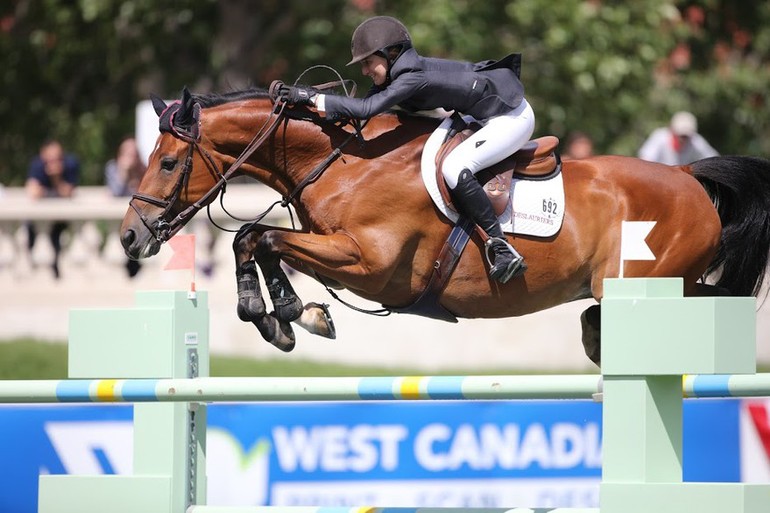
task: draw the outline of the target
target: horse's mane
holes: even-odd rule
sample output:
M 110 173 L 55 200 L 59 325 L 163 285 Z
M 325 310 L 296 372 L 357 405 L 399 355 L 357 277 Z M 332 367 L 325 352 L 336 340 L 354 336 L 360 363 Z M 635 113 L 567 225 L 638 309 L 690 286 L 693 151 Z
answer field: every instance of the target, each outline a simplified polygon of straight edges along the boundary
M 192 94 L 193 101 L 198 103 L 202 108 L 213 107 L 237 101 L 269 98 L 269 94 L 267 90 L 260 88 L 249 88 L 251 89 L 231 91 L 220 93 Z M 397 117 L 407 123 L 427 123 L 430 125 L 434 125 L 440 122 L 447 113 L 429 112 L 411 113 L 402 109 L 391 109 L 375 117 Z M 320 117 L 316 114 L 307 115 L 309 111 L 301 110 L 294 113 L 289 109 L 283 113 L 292 119 L 309 121 L 317 124 L 327 122 L 325 118 Z
M 267 90 L 257 88 L 221 93 L 195 94 L 193 96 L 194 101 L 200 104 L 203 108 L 216 106 L 231 102 L 254 99 L 267 98 L 269 97 Z

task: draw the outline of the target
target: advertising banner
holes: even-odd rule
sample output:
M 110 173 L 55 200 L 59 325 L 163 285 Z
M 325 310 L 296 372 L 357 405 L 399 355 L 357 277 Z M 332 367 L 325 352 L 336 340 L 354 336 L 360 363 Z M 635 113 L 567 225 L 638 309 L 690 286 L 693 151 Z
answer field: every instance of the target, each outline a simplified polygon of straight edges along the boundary
M 223 505 L 466 507 L 598 507 L 601 472 L 601 405 L 590 401 L 492 401 L 446 402 L 354 403 L 263 403 L 210 405 L 207 440 L 208 504 Z M 132 409 L 130 405 L 0 406 L 0 513 L 33 513 L 36 509 L 38 474 L 130 474 L 132 470 Z M 693 481 L 741 481 L 740 415 L 741 403 L 737 400 L 698 400 L 685 403 L 684 478 Z

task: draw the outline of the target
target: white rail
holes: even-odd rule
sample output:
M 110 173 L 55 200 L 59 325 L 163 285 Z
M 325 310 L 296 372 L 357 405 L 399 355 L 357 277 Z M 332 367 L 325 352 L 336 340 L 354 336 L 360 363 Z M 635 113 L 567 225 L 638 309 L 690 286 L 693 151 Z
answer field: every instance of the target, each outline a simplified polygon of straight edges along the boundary
M 118 237 L 119 226 L 128 208 L 129 197 L 112 197 L 105 186 L 78 187 L 73 198 L 46 198 L 38 200 L 29 199 L 22 187 L 0 189 L 0 271 L 13 273 L 48 272 L 46 267 L 53 262 L 54 252 L 47 234 L 51 222 L 66 221 L 69 227 L 62 239 L 63 246 L 60 261 L 64 267 L 71 264 L 87 267 L 121 264 L 126 261 Z M 229 186 L 223 202 L 228 212 L 242 219 L 252 219 L 281 198 L 273 190 L 255 182 L 251 184 L 233 184 Z M 210 225 L 205 212 L 200 212 L 185 230 L 198 234 L 199 262 L 203 265 L 211 264 L 218 254 L 228 254 L 231 238 Z M 231 219 L 216 199 L 210 210 L 213 220 L 230 229 L 238 228 L 244 222 Z M 263 221 L 269 224 L 288 226 L 290 221 L 284 209 L 276 206 Z M 34 247 L 29 251 L 27 231 L 25 225 L 31 221 L 37 229 L 38 235 Z M 224 243 L 225 248 L 217 248 Z

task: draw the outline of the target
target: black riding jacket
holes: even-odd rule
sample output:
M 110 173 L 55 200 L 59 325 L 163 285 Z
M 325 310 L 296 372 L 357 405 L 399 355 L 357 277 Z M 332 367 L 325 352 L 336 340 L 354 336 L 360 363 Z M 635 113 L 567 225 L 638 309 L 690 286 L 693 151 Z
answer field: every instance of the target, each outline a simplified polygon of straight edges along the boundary
M 411 47 L 397 59 L 390 69 L 390 83 L 386 86 L 376 87 L 363 99 L 332 95 L 325 96 L 324 107 L 328 117 L 334 118 L 343 117 L 365 119 L 383 112 L 397 105 L 410 112 L 440 108 L 469 115 L 481 120 L 506 113 L 519 106 L 524 97 L 524 88 L 519 79 L 520 54 L 512 54 L 498 61 L 487 61 L 476 63 L 443 59 L 422 57 Z

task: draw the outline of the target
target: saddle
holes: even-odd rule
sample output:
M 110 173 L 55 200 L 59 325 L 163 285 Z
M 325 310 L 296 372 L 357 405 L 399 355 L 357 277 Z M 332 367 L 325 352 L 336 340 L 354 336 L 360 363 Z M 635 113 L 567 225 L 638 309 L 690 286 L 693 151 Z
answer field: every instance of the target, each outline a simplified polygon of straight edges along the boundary
M 560 160 L 555 151 L 560 139 L 554 136 L 545 136 L 527 142 L 521 149 L 502 161 L 476 174 L 476 177 L 483 186 L 498 217 L 505 211 L 509 202 L 513 177 L 536 179 L 548 176 L 560 169 Z M 435 262 L 427 284 L 417 299 L 411 304 L 399 307 L 387 306 L 392 312 L 414 314 L 450 322 L 458 322 L 456 316 L 440 304 L 440 297 L 472 233 L 477 228 L 470 219 L 461 215 L 458 222 L 451 231 Z M 447 155 L 477 130 L 478 126 L 470 127 L 458 116 L 454 121 L 445 141 L 436 154 L 436 180 L 442 198 L 450 208 L 457 209 L 452 205 L 450 193 L 440 168 Z M 463 128 L 456 130 L 455 125 L 461 123 Z
M 555 152 L 560 140 L 554 136 L 544 136 L 527 142 L 522 148 L 502 161 L 477 173 L 476 177 L 483 186 L 497 216 L 501 215 L 505 210 L 509 202 L 512 182 L 514 174 L 523 177 L 537 178 L 548 175 L 556 169 L 558 162 Z M 442 197 L 450 208 L 457 210 L 452 203 L 450 193 L 443 176 L 441 167 L 445 159 L 456 147 L 467 139 L 480 127 L 476 124 L 457 132 L 455 136 L 450 136 L 436 154 L 436 173 L 438 186 Z

